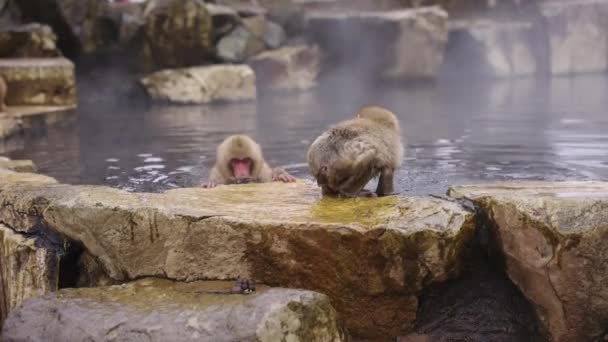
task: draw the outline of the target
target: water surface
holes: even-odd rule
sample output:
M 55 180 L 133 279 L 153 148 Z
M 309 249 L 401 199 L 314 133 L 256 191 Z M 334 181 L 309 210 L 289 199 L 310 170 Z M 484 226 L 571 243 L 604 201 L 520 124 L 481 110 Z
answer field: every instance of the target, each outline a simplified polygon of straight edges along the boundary
M 13 159 L 32 159 L 38 165 L 40 172 L 55 177 L 62 182 L 76 184 L 104 184 L 132 191 L 160 191 L 170 188 L 196 185 L 205 179 L 213 162 L 216 147 L 227 134 L 248 133 L 261 144 L 271 166 L 285 166 L 297 176 L 309 178 L 305 164 L 305 154 L 310 142 L 329 125 L 352 116 L 360 105 L 380 104 L 394 111 L 400 118 L 407 143 L 406 159 L 396 178 L 398 192 L 418 194 L 443 194 L 451 184 L 499 180 L 607 180 L 608 173 L 608 77 L 595 75 L 572 78 L 555 78 L 548 80 L 521 79 L 508 81 L 483 82 L 442 80 L 434 84 L 379 86 L 372 89 L 361 86 L 357 80 L 324 82 L 314 91 L 297 94 L 261 94 L 257 102 L 207 106 L 163 106 L 140 103 L 114 94 L 112 83 L 94 91 L 83 85 L 77 117 L 71 122 L 28 133 L 9 155 Z

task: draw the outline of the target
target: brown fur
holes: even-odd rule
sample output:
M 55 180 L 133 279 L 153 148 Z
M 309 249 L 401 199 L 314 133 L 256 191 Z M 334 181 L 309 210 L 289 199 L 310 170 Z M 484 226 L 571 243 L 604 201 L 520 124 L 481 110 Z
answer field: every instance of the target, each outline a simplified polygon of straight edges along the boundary
M 372 178 L 379 176 L 379 182 L 375 193 L 379 196 L 387 195 L 393 192 L 393 173 L 400 165 L 402 161 L 403 149 L 399 122 L 393 113 L 384 108 L 376 106 L 369 106 L 361 109 L 354 118 L 337 124 L 325 132 L 314 141 L 308 151 L 307 158 L 310 172 L 314 176 L 321 187 L 324 195 L 336 195 L 349 197 L 363 195 L 369 196 L 370 193 L 361 191 Z
M 271 169 L 264 159 L 262 150 L 258 144 L 250 137 L 246 135 L 240 134 L 238 135 L 232 135 L 228 137 L 218 146 L 217 151 L 216 161 L 211 171 L 207 185 L 207 187 L 213 187 L 220 184 L 233 184 L 245 182 L 264 183 L 274 181 L 292 182 L 296 180 L 284 170 L 280 168 Z M 253 166 L 251 172 L 251 178 L 247 180 L 236 180 L 230 166 L 230 161 L 234 158 L 240 159 L 249 158 L 253 161 Z

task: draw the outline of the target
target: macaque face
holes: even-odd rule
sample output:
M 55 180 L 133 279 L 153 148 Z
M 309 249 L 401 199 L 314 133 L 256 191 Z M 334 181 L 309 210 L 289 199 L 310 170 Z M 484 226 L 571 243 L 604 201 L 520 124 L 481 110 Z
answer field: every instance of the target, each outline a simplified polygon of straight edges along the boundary
M 229 165 L 233 175 L 237 180 L 242 179 L 248 179 L 252 177 L 251 173 L 253 169 L 253 160 L 250 158 L 244 158 L 240 159 L 234 158 L 230 160 Z

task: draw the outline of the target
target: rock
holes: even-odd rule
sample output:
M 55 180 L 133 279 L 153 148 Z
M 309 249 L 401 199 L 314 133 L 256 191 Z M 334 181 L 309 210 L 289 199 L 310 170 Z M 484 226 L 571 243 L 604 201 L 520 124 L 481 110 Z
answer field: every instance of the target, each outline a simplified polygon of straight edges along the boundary
M 541 3 L 540 8 L 548 38 L 550 60 L 549 64 L 551 73 L 557 75 L 591 72 L 605 72 L 608 68 L 608 19 L 608 1 L 602 0 L 579 1 L 549 1 Z
M 15 171 L 8 169 L 0 168 L 0 186 L 8 184 L 19 183 L 28 183 L 36 185 L 45 184 L 53 184 L 58 182 L 55 179 L 47 176 L 34 173 L 25 172 L 21 171 Z
M 17 233 L 5 225 L 0 223 L 0 299 L 0 324 L 4 321 L 10 311 L 19 306 L 24 300 L 57 290 L 59 275 L 59 246 L 52 246 L 42 237 L 21 235 Z M 0 170 L 0 177 L 2 177 L 2 170 Z
M 175 69 L 169 69 L 156 72 L 140 80 L 152 100 L 167 101 L 175 103 L 204 103 L 234 101 L 252 100 L 256 99 L 255 75 L 252 69 L 246 65 L 213 65 L 209 66 Z
M 34 173 L 37 171 L 34 163 L 30 160 L 12 160 L 4 157 L 0 157 L 0 168 L 9 170 L 17 172 L 25 172 Z
M 140 340 L 144 335 L 146 340 L 157 341 L 331 341 L 337 342 L 346 340 L 333 308 L 325 295 L 303 290 L 262 288 L 258 293 L 247 295 L 213 294 L 213 291 L 229 291 L 233 283 L 217 282 L 178 283 L 165 280 L 144 279 L 132 283 L 100 288 L 66 289 L 41 297 L 28 300 L 23 306 L 11 313 L 2 331 L 3 341 L 80 341 L 85 340 L 98 341 L 110 339 L 124 341 Z
M 504 256 L 508 275 L 533 305 L 542 324 L 550 336 L 550 341 L 587 341 L 601 336 L 605 331 L 608 318 L 608 296 L 608 227 L 608 183 L 594 182 L 532 182 L 510 183 L 501 183 L 455 186 L 448 191 L 452 197 L 472 199 L 487 218 L 496 241 L 497 248 Z
M 267 47 L 271 49 L 276 49 L 283 45 L 287 39 L 286 33 L 280 25 L 271 21 L 266 21 L 266 25 L 265 30 L 263 34 L 263 39 Z
M 61 56 L 61 52 L 57 49 L 56 42 L 57 38 L 50 27 L 46 25 L 34 24 L 27 24 L 29 25 L 11 26 L 3 28 L 0 32 L 0 58 L 25 57 L 56 57 Z
M 214 38 L 216 39 L 223 36 L 231 31 L 237 27 L 241 23 L 241 19 L 237 11 L 230 7 L 208 3 L 206 7 L 212 17 Z
M 118 43 L 124 45 L 125 47 L 135 43 L 139 33 L 143 31 L 143 27 L 145 22 L 144 15 L 144 9 L 141 3 L 126 2 L 122 3 L 116 2 L 109 3 L 108 15 L 118 28 Z
M 266 30 L 266 20 L 261 16 L 257 16 L 243 19 L 243 23 L 221 39 L 217 45 L 217 54 L 220 59 L 226 62 L 243 62 L 248 58 L 261 52 L 266 48 L 264 40 L 264 34 Z
M 177 68 L 204 64 L 213 54 L 213 27 L 212 18 L 204 3 L 198 0 L 154 0 L 147 3 L 145 10 L 144 43 L 144 55 L 146 63 L 154 67 L 165 68 Z
M 29 58 L 27 59 L 0 59 L 0 75 L 6 80 L 7 86 L 6 104 L 10 106 L 15 105 L 54 105 L 67 106 L 76 104 L 76 92 L 74 64 L 70 61 L 64 58 Z
M 502 22 L 482 20 L 474 21 L 458 21 L 450 23 L 450 31 L 443 71 L 458 77 L 483 76 L 488 77 L 512 77 L 533 75 L 539 73 L 546 63 L 541 57 L 542 35 L 538 27 L 531 22 Z
M 293 184 L 276 183 L 221 186 L 214 189 L 186 188 L 161 193 L 131 193 L 107 187 L 61 185 L 36 186 L 0 184 L 0 203 L 7 204 L 0 209 L 0 221 L 9 223 L 16 231 L 29 231 L 32 226 L 46 226 L 75 241 L 96 259 L 111 278 L 122 281 L 151 277 L 161 277 L 182 281 L 206 279 L 234 279 L 238 276 L 252 278 L 268 285 L 307 289 L 327 294 L 353 334 L 372 339 L 395 337 L 409 332 L 416 316 L 418 294 L 429 286 L 457 276 L 461 270 L 462 259 L 474 230 L 473 214 L 456 203 L 433 198 L 393 196 L 384 198 L 344 200 L 320 198 L 320 190 L 310 183 L 301 181 Z
M 435 78 L 443 61 L 444 49 L 448 38 L 447 23 L 447 13 L 439 7 L 419 8 L 384 12 L 314 12 L 306 15 L 307 29 L 311 40 L 319 44 L 331 63 L 344 68 L 376 77 L 376 75 L 389 80 Z
M 320 68 L 320 51 L 317 46 L 300 45 L 296 46 L 290 46 L 264 52 L 251 59 L 249 63 L 255 72 L 257 81 L 259 87 L 266 87 L 276 90 L 280 90 L 309 89 L 315 87 Z
M 46 1 L 32 0 L 18 0 L 17 4 L 27 20 L 33 22 L 39 22 L 51 26 L 58 37 L 58 45 L 65 55 L 69 57 L 76 57 L 80 52 L 93 53 L 110 46 L 116 42 L 119 28 L 115 20 L 110 15 L 108 8 L 110 2 L 103 0 L 50 0 Z
M 5 112 L 0 114 L 0 141 L 5 139 L 21 131 L 20 121 L 12 115 Z

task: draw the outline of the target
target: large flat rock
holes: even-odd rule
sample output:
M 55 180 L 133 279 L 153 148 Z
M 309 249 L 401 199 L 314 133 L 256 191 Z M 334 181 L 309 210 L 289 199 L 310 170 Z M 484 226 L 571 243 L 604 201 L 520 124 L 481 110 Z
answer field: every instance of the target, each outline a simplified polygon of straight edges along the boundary
M 189 188 L 173 190 L 163 194 L 132 193 L 105 187 L 58 185 L 30 186 L 22 184 L 0 186 L 0 202 L 7 204 L 0 209 L 0 221 L 8 222 L 16 231 L 27 232 L 37 225 L 45 225 L 82 244 L 88 253 L 96 259 L 111 278 L 122 281 L 154 276 L 186 281 L 205 279 L 233 279 L 238 276 L 249 277 L 270 285 L 311 289 L 327 294 L 354 334 L 372 338 L 397 336 L 409 330 L 415 318 L 418 293 L 429 285 L 444 281 L 459 274 L 463 255 L 474 230 L 473 215 L 455 203 L 434 198 L 393 196 L 373 199 L 321 199 L 319 189 L 308 182 L 300 181 L 294 184 L 277 183 L 222 186 L 212 189 Z
M 449 192 L 451 196 L 471 199 L 480 207 L 495 235 L 498 249 L 504 254 L 508 275 L 535 307 L 537 314 L 553 341 L 582 341 L 593 340 L 605 334 L 608 321 L 608 235 L 608 183 L 594 182 L 524 182 L 520 183 L 501 183 L 455 186 Z
M 223 294 L 213 293 L 230 290 L 231 283 L 209 282 L 177 283 L 166 280 L 143 279 L 129 284 L 98 288 L 66 289 L 27 301 L 10 315 L 4 326 L 2 334 L 3 341 L 47 341 L 51 342 L 76 341 L 207 341 L 211 342 L 232 341 L 328 341 L 337 342 L 346 340 L 336 312 L 325 295 L 309 291 L 300 290 L 263 288 L 257 293 L 249 295 Z
M 70 106 L 76 104 L 76 89 L 74 64 L 66 58 L 17 58 L 15 59 L 0 59 L 0 75 L 5 79 L 7 86 L 6 102 L 8 106 L 21 105 L 31 105 Z

